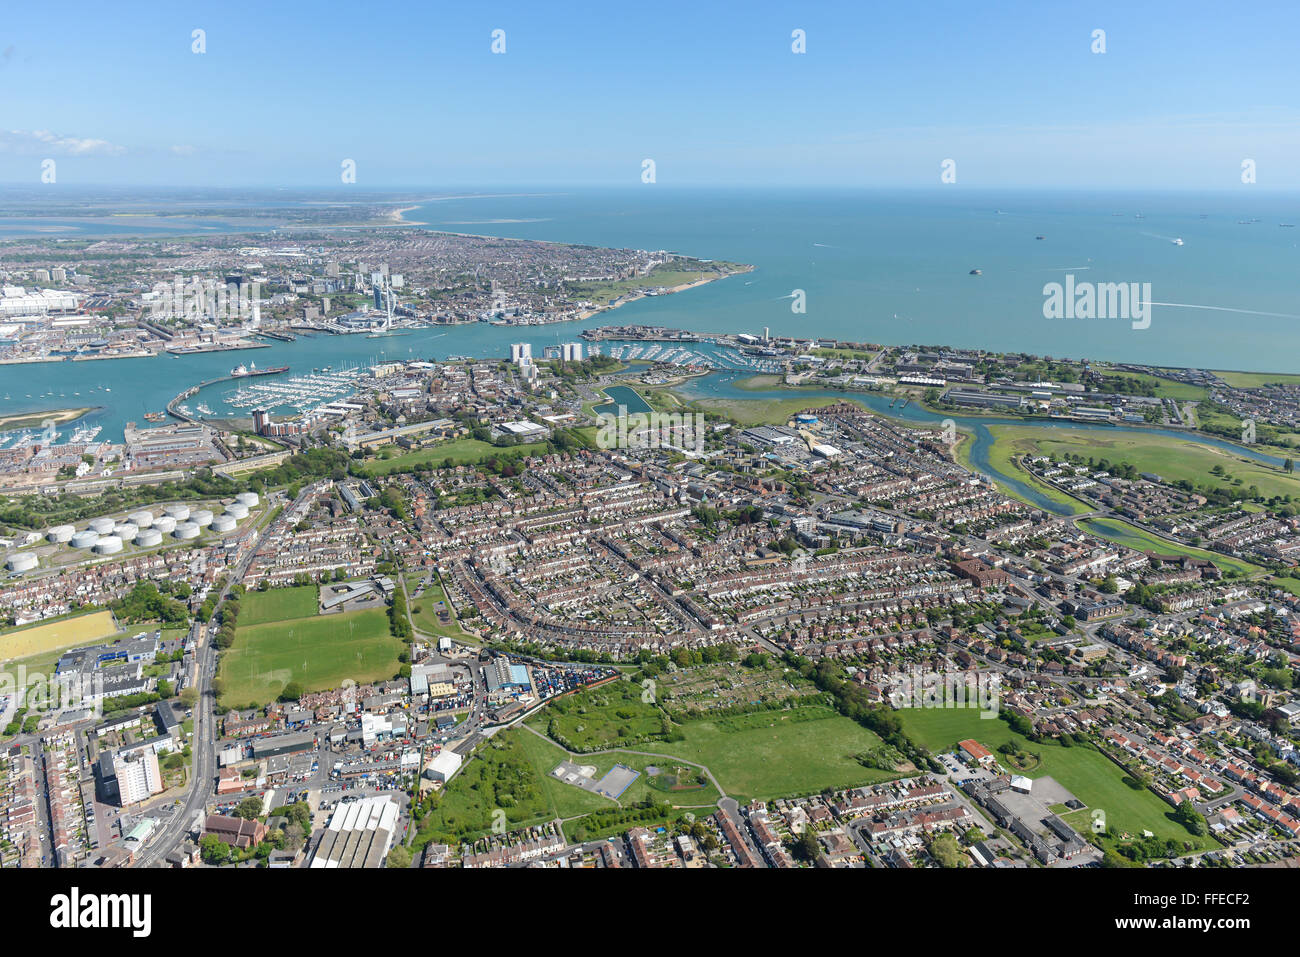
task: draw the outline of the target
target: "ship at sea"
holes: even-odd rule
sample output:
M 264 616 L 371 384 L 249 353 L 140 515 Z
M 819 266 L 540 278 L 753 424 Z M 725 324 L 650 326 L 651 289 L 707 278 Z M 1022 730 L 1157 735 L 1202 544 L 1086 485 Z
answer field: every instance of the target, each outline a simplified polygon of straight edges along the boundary
M 246 368 L 242 363 L 230 371 L 230 376 L 234 378 L 277 374 L 289 371 L 289 366 L 268 368 L 259 370 L 253 362 Z
M 165 421 L 167 417 L 165 412 L 144 412 L 144 418 L 150 422 L 158 422 Z

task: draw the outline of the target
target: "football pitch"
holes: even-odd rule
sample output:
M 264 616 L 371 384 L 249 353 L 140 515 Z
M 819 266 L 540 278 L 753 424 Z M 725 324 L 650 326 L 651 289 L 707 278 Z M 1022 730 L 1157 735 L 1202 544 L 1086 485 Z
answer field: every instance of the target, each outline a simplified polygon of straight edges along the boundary
M 223 656 L 219 674 L 221 703 L 233 707 L 272 703 L 290 681 L 296 681 L 306 692 L 338 687 L 346 678 L 362 683 L 391 678 L 399 671 L 398 655 L 405 645 L 390 634 L 387 613 L 379 608 L 343 614 L 292 619 L 238 627 L 233 645 Z

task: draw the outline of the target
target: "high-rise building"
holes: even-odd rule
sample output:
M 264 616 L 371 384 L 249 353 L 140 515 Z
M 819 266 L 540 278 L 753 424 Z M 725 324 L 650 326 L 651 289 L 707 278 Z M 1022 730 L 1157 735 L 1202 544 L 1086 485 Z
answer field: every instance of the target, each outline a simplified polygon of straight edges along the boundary
M 125 806 L 139 802 L 161 793 L 165 789 L 156 753 L 151 750 L 146 750 L 128 756 L 114 755 L 113 764 L 121 805 Z
M 517 364 L 521 365 L 532 360 L 531 344 L 527 343 L 517 343 L 511 345 L 511 362 Z
M 583 345 L 580 341 L 562 344 L 562 359 L 566 362 L 581 362 L 583 359 Z

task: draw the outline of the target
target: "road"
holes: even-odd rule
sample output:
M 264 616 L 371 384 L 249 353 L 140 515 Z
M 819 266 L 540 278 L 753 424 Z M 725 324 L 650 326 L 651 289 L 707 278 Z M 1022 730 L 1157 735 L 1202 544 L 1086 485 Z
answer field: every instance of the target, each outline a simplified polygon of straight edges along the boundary
M 160 866 L 167 855 L 181 845 L 190 830 L 196 814 L 205 809 L 210 798 L 214 796 L 217 772 L 215 694 L 213 686 L 217 664 L 217 653 L 212 629 L 205 625 L 202 629 L 199 646 L 196 653 L 198 698 L 193 710 L 194 722 L 192 744 L 193 763 L 185 797 L 180 808 L 157 830 L 136 859 L 134 867 Z M 215 606 L 219 608 L 236 584 L 241 582 L 271 524 L 261 530 L 232 570 Z M 292 505 L 286 508 L 279 522 L 310 492 L 305 488 Z

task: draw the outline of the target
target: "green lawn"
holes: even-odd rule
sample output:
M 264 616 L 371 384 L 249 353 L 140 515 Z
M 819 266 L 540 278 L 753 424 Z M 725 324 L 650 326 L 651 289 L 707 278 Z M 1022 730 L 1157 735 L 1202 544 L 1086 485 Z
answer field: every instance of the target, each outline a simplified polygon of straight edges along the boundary
M 744 716 L 743 722 L 728 718 L 690 721 L 681 726 L 686 740 L 677 742 L 658 742 L 643 749 L 677 755 L 709 768 L 728 795 L 742 801 L 814 793 L 827 787 L 842 788 L 860 786 L 896 777 L 898 775 L 861 765 L 855 756 L 882 743 L 876 734 L 827 708 L 816 706 L 797 709 L 762 712 Z
M 1017 465 L 1015 461 L 1022 455 L 1037 453 L 1032 441 L 1012 437 L 1012 432 L 1021 428 L 1017 426 L 990 426 L 989 429 L 995 440 L 988 453 L 989 465 L 1001 474 L 1018 480 L 1030 486 L 1045 497 L 1065 508 L 1067 514 L 1081 514 L 1093 510 L 1091 506 L 1060 489 L 1040 480 Z M 969 458 L 973 443 L 969 437 L 963 436 L 956 453 L 958 462 L 973 472 L 978 472 Z M 1011 486 L 998 482 L 998 487 L 1008 496 L 1037 507 L 1030 499 Z
M 1294 595 L 1300 596 L 1300 579 L 1289 577 L 1275 576 L 1269 579 L 1269 584 L 1283 589 Z
M 407 576 L 408 605 L 415 628 L 423 633 L 439 636 L 450 637 L 454 639 L 475 641 L 472 636 L 467 635 L 459 625 L 455 613 L 447 599 L 441 586 L 436 584 L 426 587 L 418 599 L 414 597 L 414 589 L 425 576 L 418 574 Z M 450 617 L 449 624 L 443 624 L 438 615 L 439 610 L 446 612 Z
M 1160 398 L 1171 398 L 1181 402 L 1189 400 L 1201 400 L 1207 398 L 1208 390 L 1203 387 L 1150 375 L 1108 368 L 1102 368 L 1097 370 L 1107 377 L 1115 377 L 1145 381 L 1155 385 L 1154 395 Z
M 575 763 L 596 766 L 598 780 L 617 763 L 642 772 L 635 782 L 620 796 L 619 803 L 626 806 L 651 798 L 658 802 L 667 802 L 677 807 L 713 807 L 721 796 L 705 776 L 703 786 L 697 786 L 696 777 L 701 770 L 689 765 L 675 766 L 671 758 L 663 758 L 623 751 L 615 751 L 596 755 L 574 757 Z M 671 776 L 680 777 L 680 787 L 670 788 L 667 779 Z M 637 750 L 669 752 L 650 743 Z M 653 777 L 646 773 L 647 767 L 656 767 L 661 772 Z M 572 790 L 573 785 L 562 785 Z
M 569 749 L 579 752 L 622 746 L 631 746 L 663 731 L 666 719 L 664 714 L 655 704 L 642 701 L 643 691 L 640 685 L 629 681 L 620 680 L 556 700 L 529 723 L 538 730 Z
M 1142 830 L 1149 830 L 1159 838 L 1193 842 L 1199 850 L 1218 847 L 1213 838 L 1193 836 L 1172 818 L 1172 808 L 1149 790 L 1134 790 L 1123 783 L 1124 771 L 1103 755 L 1092 749 L 1079 746 L 1068 748 L 1056 744 L 1031 742 L 1017 734 L 1001 719 L 981 719 L 979 711 L 972 709 L 904 709 L 899 712 L 905 734 L 917 744 L 933 752 L 950 751 L 957 741 L 972 738 L 992 750 L 1007 742 L 1041 757 L 1040 764 L 1025 773 L 1032 779 L 1049 775 L 1074 794 L 1087 808 L 1064 816 L 1075 829 L 1086 835 L 1090 831 L 1091 811 L 1098 808 L 1105 812 L 1108 826 L 1118 832 L 1139 836 Z
M 1167 482 L 1186 480 L 1197 486 L 1233 487 L 1233 479 L 1241 479 L 1241 487 L 1257 486 L 1264 496 L 1283 495 L 1300 496 L 1300 478 L 1274 467 L 1211 446 L 1164 435 L 1126 431 L 1071 430 L 999 425 L 989 427 L 996 439 L 993 452 L 1000 456 L 1016 453 L 1056 454 L 1061 457 L 1071 454 L 1098 461 L 1104 458 L 1114 464 L 1128 462 L 1139 471 L 1157 473 Z M 1215 465 L 1223 466 L 1230 477 L 1219 478 L 1209 473 Z M 1005 460 L 991 455 L 994 465 Z
M 523 729 L 514 729 L 497 735 L 481 744 L 459 773 L 441 793 L 437 807 L 421 824 L 416 844 L 422 846 L 431 840 L 454 843 L 479 837 L 492 832 L 495 811 L 504 810 L 507 829 L 512 830 L 614 807 L 613 803 L 602 797 L 551 778 L 548 772 L 566 757 L 563 751 Z
M 499 447 L 489 443 L 470 438 L 459 438 L 424 448 L 367 461 L 360 469 L 368 476 L 378 476 L 424 464 L 440 468 L 448 458 L 456 465 L 475 465 L 494 456 L 520 457 L 541 454 L 546 450 L 546 443 L 523 443 L 518 445 Z
M 399 670 L 398 655 L 405 645 L 390 634 L 387 613 L 381 608 L 348 613 L 287 620 L 237 628 L 234 645 L 222 655 L 219 673 L 222 703 L 236 707 L 270 703 L 290 681 L 297 681 L 306 692 L 338 687 L 345 678 L 362 683 L 393 677 Z
M 313 585 L 282 588 L 274 588 L 264 592 L 255 590 L 246 592 L 239 602 L 238 624 L 242 627 L 315 616 L 318 610 L 318 587 Z
M 1229 385 L 1241 388 L 1257 388 L 1267 384 L 1295 384 L 1300 382 L 1300 374 L 1216 371 L 1216 375 Z

